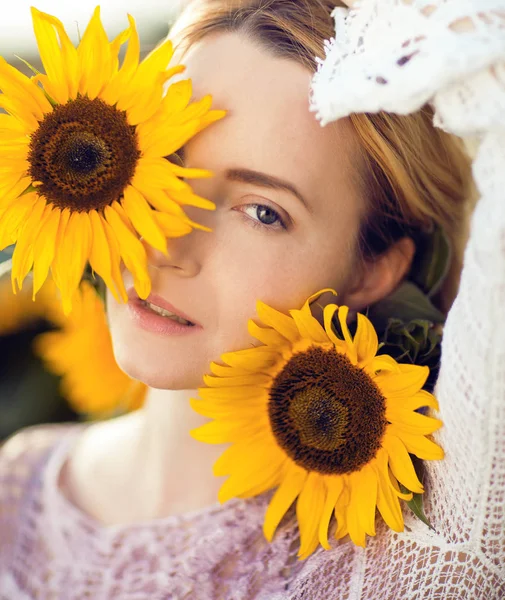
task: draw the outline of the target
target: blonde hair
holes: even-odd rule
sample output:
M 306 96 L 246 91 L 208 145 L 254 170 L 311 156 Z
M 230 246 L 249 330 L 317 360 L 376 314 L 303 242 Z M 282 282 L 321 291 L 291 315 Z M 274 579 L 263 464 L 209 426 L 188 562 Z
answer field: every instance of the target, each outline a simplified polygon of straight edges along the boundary
M 449 240 L 452 248 L 451 264 L 443 284 L 433 301 L 444 313 L 448 311 L 457 292 L 464 248 L 466 241 L 471 178 L 468 158 L 459 140 L 434 127 L 432 123 L 433 111 L 428 106 L 406 117 L 382 112 L 377 114 L 353 114 L 349 117 L 358 139 L 365 167 L 359 175 L 368 208 L 359 233 L 359 250 L 364 260 L 373 260 L 400 238 L 406 236 L 416 239 L 417 235 L 437 225 L 442 228 Z M 292 59 L 313 71 L 317 68 L 315 57 L 324 57 L 324 40 L 334 36 L 333 21 L 329 13 L 337 6 L 345 6 L 341 2 L 330 0 L 195 0 L 177 25 L 173 41 L 183 50 L 211 34 L 219 32 L 240 32 L 259 42 L 275 56 Z

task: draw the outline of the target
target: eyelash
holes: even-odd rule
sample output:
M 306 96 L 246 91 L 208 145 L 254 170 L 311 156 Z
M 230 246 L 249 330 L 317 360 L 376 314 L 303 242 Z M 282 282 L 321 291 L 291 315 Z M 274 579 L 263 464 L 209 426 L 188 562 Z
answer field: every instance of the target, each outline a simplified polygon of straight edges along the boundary
M 262 204 L 249 204 L 244 206 L 247 208 L 253 208 L 257 210 L 261 208 L 267 209 L 273 213 L 276 217 L 276 221 L 280 225 L 272 224 L 268 224 L 262 223 L 259 219 L 255 219 L 251 217 L 247 217 L 253 227 L 258 228 L 270 230 L 287 229 L 287 227 L 284 221 L 278 212 L 270 206 Z M 241 212 L 245 213 L 242 209 Z

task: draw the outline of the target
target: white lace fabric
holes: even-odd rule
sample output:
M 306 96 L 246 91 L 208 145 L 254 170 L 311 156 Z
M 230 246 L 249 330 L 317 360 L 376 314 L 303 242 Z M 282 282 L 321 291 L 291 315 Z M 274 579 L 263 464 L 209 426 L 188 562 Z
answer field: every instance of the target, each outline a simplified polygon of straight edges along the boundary
M 505 303 L 505 0 L 363 0 L 356 10 L 335 9 L 337 39 L 327 45 L 328 54 L 314 79 L 312 102 L 318 117 L 325 123 L 355 112 L 387 111 L 406 114 L 432 101 L 436 124 L 457 135 L 478 135 L 480 143 L 472 169 L 480 197 L 473 216 L 458 296 L 448 316 L 442 348 L 442 365 L 435 390 L 444 426 L 434 437 L 447 452 L 444 461 L 427 462 L 425 510 L 435 530 L 431 530 L 405 510 L 405 532 L 395 534 L 378 521 L 377 533 L 364 550 L 343 539 L 329 551 L 319 550 L 302 564 L 295 559 L 298 542 L 294 523 L 288 520 L 269 546 L 262 537 L 261 526 L 267 499 L 235 501 L 218 508 L 133 527 L 101 528 L 67 502 L 57 488 L 57 474 L 67 450 L 64 435 L 75 436 L 75 429 L 38 428 L 17 435 L 5 446 L 0 463 L 0 596 L 1 600 L 107 598 L 135 599 L 300 600 L 503 600 L 505 596 L 505 324 L 502 314 Z

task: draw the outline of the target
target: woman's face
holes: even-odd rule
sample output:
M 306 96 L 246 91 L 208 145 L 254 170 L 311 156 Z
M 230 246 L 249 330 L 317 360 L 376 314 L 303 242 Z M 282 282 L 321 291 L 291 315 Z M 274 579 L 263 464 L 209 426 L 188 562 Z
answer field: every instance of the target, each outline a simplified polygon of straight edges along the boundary
M 182 238 L 169 240 L 169 258 L 155 250 L 148 250 L 153 293 L 198 324 L 180 335 L 145 327 L 137 320 L 130 304 L 119 304 L 108 294 L 108 309 L 115 354 L 120 367 L 131 376 L 157 388 L 182 389 L 199 387 L 212 359 L 218 361 L 222 353 L 260 344 L 247 333 L 247 320 L 256 316 L 255 306 L 258 298 L 281 311 L 300 307 L 308 295 L 324 287 L 334 287 L 342 304 L 353 273 L 355 241 L 364 205 L 352 180 L 358 158 L 349 123 L 344 120 L 322 128 L 309 110 L 309 86 L 312 74 L 294 61 L 278 58 L 240 33 L 226 33 L 206 38 L 185 55 L 186 75 L 192 79 L 195 99 L 209 93 L 213 95 L 213 107 L 227 109 L 227 116 L 192 139 L 184 148 L 184 166 L 212 169 L 214 177 L 192 182 L 196 193 L 215 202 L 216 211 L 186 210 L 192 219 L 213 229 L 211 233 L 197 230 Z M 124 272 L 126 288 L 132 288 L 131 275 Z

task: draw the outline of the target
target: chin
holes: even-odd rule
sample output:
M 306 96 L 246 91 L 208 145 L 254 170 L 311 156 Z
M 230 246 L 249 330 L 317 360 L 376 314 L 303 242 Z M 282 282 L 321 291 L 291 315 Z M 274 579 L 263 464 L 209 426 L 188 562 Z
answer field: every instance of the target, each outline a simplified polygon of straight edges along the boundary
M 134 355 L 130 352 L 123 352 L 119 350 L 115 352 L 117 363 L 121 370 L 133 379 L 139 381 L 152 388 L 172 390 L 195 389 L 203 385 L 203 370 L 195 367 L 186 361 L 181 365 L 179 361 L 170 364 L 166 360 L 161 365 L 158 356 L 158 360 L 151 360 L 145 355 Z

